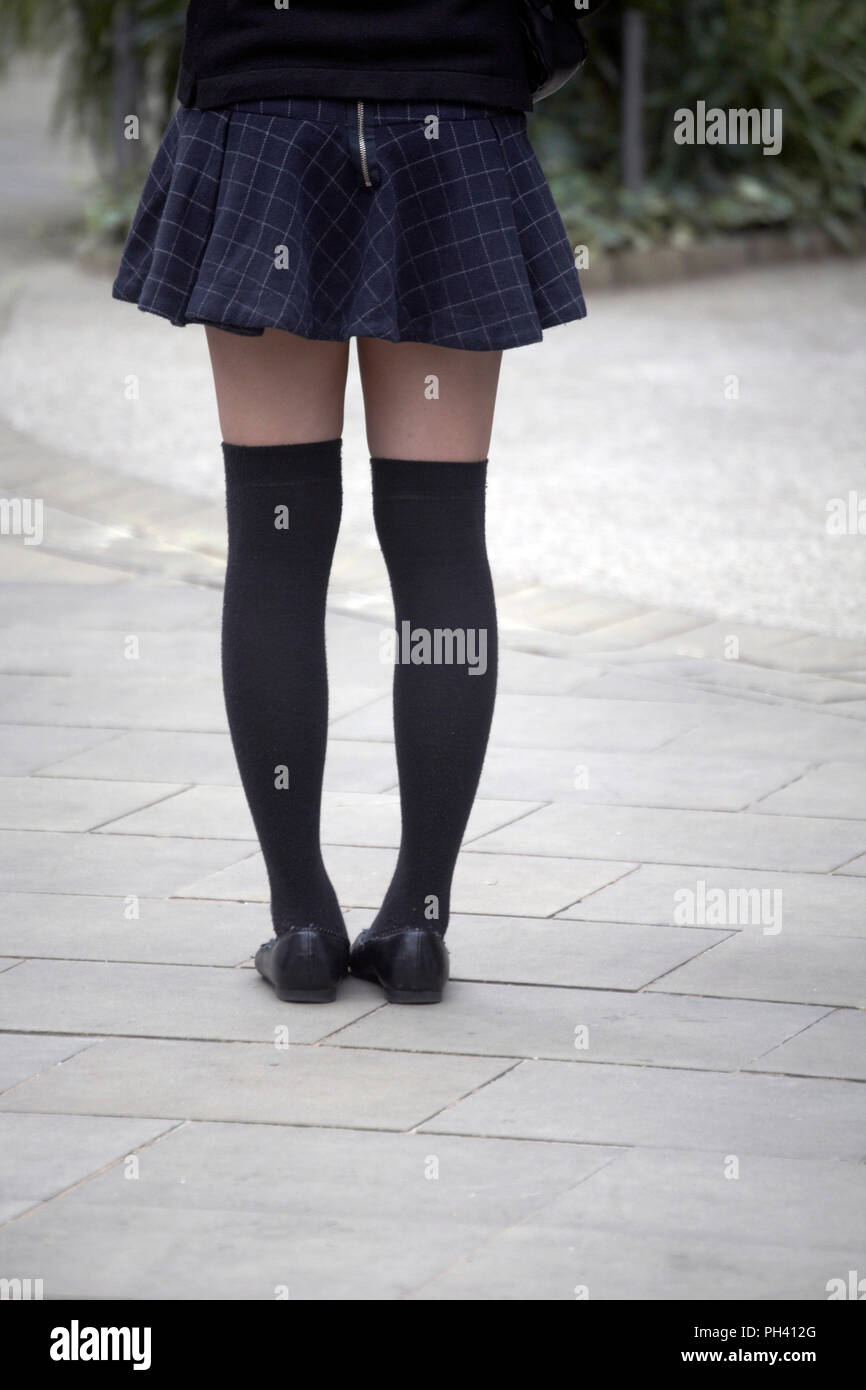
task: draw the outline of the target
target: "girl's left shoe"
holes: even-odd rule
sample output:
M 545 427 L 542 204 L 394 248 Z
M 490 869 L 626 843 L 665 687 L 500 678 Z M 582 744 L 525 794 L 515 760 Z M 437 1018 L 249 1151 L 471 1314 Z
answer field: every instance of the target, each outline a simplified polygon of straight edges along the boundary
M 256 970 L 275 987 L 278 998 L 286 1002 L 315 1003 L 333 1002 L 336 998 L 337 984 L 348 973 L 349 955 L 349 939 L 318 931 L 313 927 L 295 927 L 261 945 L 255 956 Z
M 439 1003 L 449 974 L 449 954 L 441 934 L 429 928 L 405 927 L 375 935 L 367 931 L 361 933 L 351 948 L 350 966 L 352 975 L 380 984 L 383 988 L 387 1002 L 399 1004 Z

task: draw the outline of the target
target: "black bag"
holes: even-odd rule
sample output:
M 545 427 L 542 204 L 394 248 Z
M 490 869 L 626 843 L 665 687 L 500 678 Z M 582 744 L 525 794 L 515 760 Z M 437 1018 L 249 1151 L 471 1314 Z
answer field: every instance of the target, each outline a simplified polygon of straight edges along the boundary
M 535 103 L 558 90 L 580 70 L 587 56 L 588 44 L 580 29 L 579 20 L 599 9 L 606 0 L 589 0 L 578 8 L 572 0 L 519 0 L 530 85 Z

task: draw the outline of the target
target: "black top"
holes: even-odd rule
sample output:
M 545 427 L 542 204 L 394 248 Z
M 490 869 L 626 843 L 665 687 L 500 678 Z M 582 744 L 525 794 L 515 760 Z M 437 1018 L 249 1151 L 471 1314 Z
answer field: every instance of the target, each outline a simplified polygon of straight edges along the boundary
M 381 100 L 451 100 L 524 110 L 533 109 L 518 19 L 519 0 L 376 0 L 353 4 L 348 0 L 190 0 L 178 88 L 181 105 L 210 108 L 240 100 L 292 96 Z

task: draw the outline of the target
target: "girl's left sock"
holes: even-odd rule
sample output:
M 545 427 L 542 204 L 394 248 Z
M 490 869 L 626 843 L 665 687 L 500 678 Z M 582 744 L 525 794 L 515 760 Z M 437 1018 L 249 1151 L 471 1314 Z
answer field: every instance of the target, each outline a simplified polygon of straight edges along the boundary
M 458 462 L 372 458 L 372 476 L 375 525 L 389 574 L 395 607 L 394 725 L 402 816 L 401 845 L 393 878 L 368 933 L 378 937 L 406 927 L 428 927 L 443 935 L 448 925 L 452 876 L 481 773 L 494 708 L 498 651 L 495 597 L 485 543 L 486 461 Z
M 222 622 L 222 672 L 227 715 L 239 771 L 268 872 L 273 922 L 277 936 L 294 926 L 312 925 L 322 931 L 342 936 L 347 932 L 335 893 L 322 861 L 319 836 L 322 782 L 327 738 L 328 693 L 325 648 L 325 613 L 327 588 L 342 510 L 341 439 L 305 444 L 258 446 L 223 444 L 228 532 L 228 558 Z

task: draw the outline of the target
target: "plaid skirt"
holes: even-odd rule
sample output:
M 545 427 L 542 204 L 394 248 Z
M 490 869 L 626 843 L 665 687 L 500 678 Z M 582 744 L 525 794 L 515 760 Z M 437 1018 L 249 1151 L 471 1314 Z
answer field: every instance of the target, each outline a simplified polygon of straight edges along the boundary
M 289 98 L 247 101 L 216 109 L 180 108 L 171 119 L 148 176 L 113 286 L 113 296 L 182 325 L 201 322 L 249 336 L 273 327 L 312 339 L 343 341 L 360 336 L 479 350 L 503 349 L 538 342 L 544 328 L 586 316 L 573 250 L 528 136 L 525 113 L 447 102 L 378 102 Z

